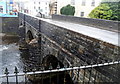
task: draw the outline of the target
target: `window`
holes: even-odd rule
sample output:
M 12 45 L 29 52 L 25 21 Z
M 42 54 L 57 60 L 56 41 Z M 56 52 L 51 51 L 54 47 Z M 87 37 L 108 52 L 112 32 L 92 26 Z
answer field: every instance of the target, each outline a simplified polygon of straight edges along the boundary
M 40 9 L 40 12 L 43 12 L 43 9 Z
M 86 2 L 86 0 L 82 0 L 82 6 L 85 6 Z
M 37 8 L 40 10 L 40 7 Z
M 35 9 L 36 9 L 35 5 L 34 8 Z
M 81 12 L 81 15 L 79 16 L 83 17 L 84 16 L 84 12 Z
M 71 0 L 71 5 L 75 5 L 75 0 Z
M 35 2 L 34 3 L 35 5 Z
M 47 10 L 47 7 L 45 7 L 45 10 Z
M 3 8 L 4 7 L 0 6 L 0 13 L 3 13 Z
M 39 3 L 40 5 L 40 2 Z
M 47 1 L 46 4 L 47 6 Z
M 92 0 L 91 6 L 95 6 L 95 0 Z

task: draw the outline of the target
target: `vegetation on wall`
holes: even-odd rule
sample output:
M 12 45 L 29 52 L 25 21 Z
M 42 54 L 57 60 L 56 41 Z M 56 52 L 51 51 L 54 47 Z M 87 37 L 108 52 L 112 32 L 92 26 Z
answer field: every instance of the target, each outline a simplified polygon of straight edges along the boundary
M 115 20 L 120 21 L 120 2 L 105 2 L 103 3 L 102 3 L 92 11 L 89 15 L 89 17 L 93 18 L 104 19 L 111 20 Z
M 64 15 L 74 15 L 75 11 L 75 7 L 68 4 L 68 5 L 63 7 L 60 9 L 60 13 Z

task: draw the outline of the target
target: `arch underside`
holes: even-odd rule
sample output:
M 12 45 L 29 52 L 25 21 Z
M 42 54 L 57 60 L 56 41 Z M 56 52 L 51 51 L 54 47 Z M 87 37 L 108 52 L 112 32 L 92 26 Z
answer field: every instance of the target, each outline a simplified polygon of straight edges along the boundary
M 27 39 L 29 42 L 33 39 L 34 39 L 32 32 L 29 30 L 28 29 L 27 35 Z
M 56 69 L 59 64 L 61 69 L 62 68 L 65 66 L 56 58 L 56 57 L 51 54 L 47 55 L 47 56 L 43 58 L 42 64 L 44 65 L 46 70 L 49 69 L 49 68 L 51 65 L 53 69 Z

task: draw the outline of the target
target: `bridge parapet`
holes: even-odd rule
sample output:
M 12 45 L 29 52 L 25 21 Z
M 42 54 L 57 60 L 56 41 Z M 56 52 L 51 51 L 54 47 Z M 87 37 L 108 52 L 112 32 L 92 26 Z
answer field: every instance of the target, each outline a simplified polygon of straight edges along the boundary
M 94 27 L 108 30 L 113 31 L 120 32 L 119 27 L 120 22 L 119 21 L 115 21 L 107 20 L 99 19 L 87 18 L 79 17 L 71 16 L 61 15 L 57 15 L 53 14 L 52 17 L 52 19 L 64 21 L 75 23 L 80 24 L 86 25 Z
M 39 31 L 40 27 L 40 20 L 36 17 L 33 16 L 33 17 L 29 15 L 21 13 L 19 13 L 19 18 L 21 18 L 23 22 L 22 22 L 25 26 L 25 22 L 26 23 L 30 25 Z

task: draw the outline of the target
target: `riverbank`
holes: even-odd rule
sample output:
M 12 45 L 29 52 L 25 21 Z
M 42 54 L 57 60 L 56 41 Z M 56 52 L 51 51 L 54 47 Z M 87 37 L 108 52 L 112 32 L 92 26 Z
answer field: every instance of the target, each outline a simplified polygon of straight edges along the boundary
M 17 43 L 19 40 L 19 36 L 15 34 L 10 34 L 0 33 L 0 38 L 1 40 L 0 45 L 8 43 L 7 44 L 13 43 Z
M 6 33 L 0 33 L 0 37 L 3 37 L 5 34 Z

